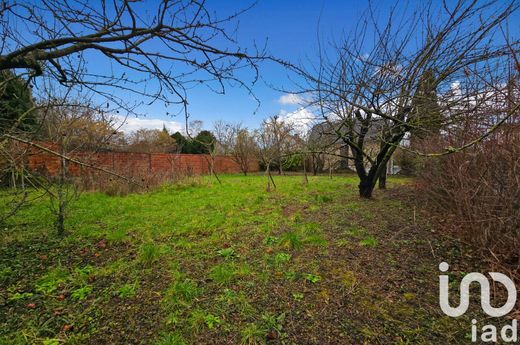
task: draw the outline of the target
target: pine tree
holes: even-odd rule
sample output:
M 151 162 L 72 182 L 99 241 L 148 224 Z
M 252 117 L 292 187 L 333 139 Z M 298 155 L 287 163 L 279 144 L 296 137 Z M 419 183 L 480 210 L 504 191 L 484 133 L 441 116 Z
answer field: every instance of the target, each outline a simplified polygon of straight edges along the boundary
M 413 127 L 411 131 L 412 138 L 423 139 L 430 136 L 434 136 L 439 134 L 443 120 L 438 101 L 436 86 L 436 79 L 432 70 L 429 69 L 424 71 L 419 80 L 416 93 L 414 95 L 412 103 L 414 114 L 411 118 L 410 123 Z
M 24 131 L 30 131 L 34 129 L 37 123 L 35 113 L 30 111 L 34 104 L 32 98 L 31 91 L 24 80 L 15 76 L 11 71 L 2 71 L 0 74 L 0 133 L 4 133 L 12 129 L 16 129 Z

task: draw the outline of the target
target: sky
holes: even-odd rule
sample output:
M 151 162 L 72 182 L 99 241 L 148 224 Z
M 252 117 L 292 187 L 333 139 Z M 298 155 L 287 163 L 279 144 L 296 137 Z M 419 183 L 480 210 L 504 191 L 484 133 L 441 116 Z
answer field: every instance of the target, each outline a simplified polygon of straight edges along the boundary
M 366 4 L 361 1 L 315 0 L 287 1 L 260 0 L 249 10 L 239 17 L 237 37 L 239 44 L 243 46 L 251 46 L 254 41 L 261 45 L 266 43 L 269 54 L 295 63 L 305 61 L 315 55 L 317 47 L 317 35 L 329 36 L 343 30 L 348 30 L 355 24 L 357 19 L 366 8 Z M 190 119 L 203 121 L 205 128 L 211 129 L 213 122 L 220 120 L 234 123 L 239 122 L 250 128 L 258 127 L 262 120 L 270 116 L 279 115 L 300 124 L 307 122 L 312 115 L 308 110 L 301 109 L 296 96 L 276 90 L 295 88 L 287 72 L 272 63 L 260 64 L 260 80 L 253 86 L 253 92 L 259 103 L 243 89 L 230 87 L 226 89 L 226 95 L 215 94 L 206 87 L 202 86 L 192 89 L 188 95 Z M 163 124 L 171 131 L 182 129 L 184 117 L 167 115 L 168 110 L 162 104 L 158 103 L 140 109 L 146 116 L 137 118 L 129 117 L 122 129 L 126 132 L 142 127 L 151 128 L 162 128 Z M 248 6 L 251 2 L 231 0 L 208 1 L 208 5 L 218 13 L 227 14 Z
M 255 3 L 249 0 L 206 0 L 207 8 L 215 12 L 220 19 L 255 4 L 238 18 L 238 30 L 236 36 L 239 46 L 251 48 L 255 43 L 260 46 L 266 45 L 268 54 L 297 65 L 306 64 L 316 59 L 320 41 L 325 45 L 332 39 L 337 39 L 353 30 L 370 3 L 362 0 L 259 0 Z M 189 90 L 188 95 L 190 120 L 202 120 L 206 129 L 211 129 L 214 122 L 220 120 L 235 123 L 240 122 L 249 128 L 255 128 L 266 118 L 276 115 L 305 129 L 305 124 L 312 120 L 313 114 L 307 109 L 302 108 L 298 97 L 289 91 L 297 89 L 292 76 L 280 66 L 273 63 L 260 63 L 259 68 L 260 78 L 252 88 L 254 98 L 243 88 L 227 85 L 225 95 L 216 94 L 203 84 Z M 137 110 L 139 117 L 113 114 L 124 124 L 120 128 L 127 133 L 141 128 L 158 129 L 165 127 L 171 132 L 184 129 L 184 115 L 173 116 L 169 114 L 179 113 L 179 108 L 168 106 L 161 102 L 156 102 L 150 105 L 142 105 Z M 104 73 L 107 68 L 118 69 L 117 64 L 106 59 L 100 59 L 87 52 L 88 68 L 91 73 Z M 145 14 L 155 12 L 157 0 L 132 1 L 132 6 Z M 396 2 L 388 0 L 372 0 L 372 7 L 383 17 Z M 518 10 L 511 22 L 510 27 L 518 39 L 520 31 L 520 14 Z M 412 9 L 427 2 L 422 0 L 404 0 L 397 3 Z M 131 99 L 131 95 L 116 89 L 110 90 L 123 99 Z M 230 31 L 235 29 L 236 21 L 229 26 Z M 244 79 L 246 83 L 252 76 L 245 74 Z M 118 72 L 133 73 L 130 69 L 122 70 Z M 40 0 L 28 0 L 36 3 Z M 438 4 L 437 0 L 433 0 L 433 4 Z

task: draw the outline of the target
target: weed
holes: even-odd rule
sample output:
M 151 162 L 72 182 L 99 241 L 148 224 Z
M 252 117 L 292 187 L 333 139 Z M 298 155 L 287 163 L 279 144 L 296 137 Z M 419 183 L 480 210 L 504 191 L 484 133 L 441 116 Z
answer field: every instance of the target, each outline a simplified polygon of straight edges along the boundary
M 306 280 L 314 284 L 320 281 L 321 279 L 322 278 L 318 275 L 313 274 L 309 273 L 304 276 Z
M 286 247 L 292 249 L 298 249 L 302 247 L 303 245 L 302 239 L 301 239 L 300 235 L 293 231 L 289 231 L 284 234 L 283 235 L 280 239 L 279 243 L 282 247 Z
M 219 284 L 226 284 L 230 282 L 234 279 L 235 275 L 235 266 L 230 264 L 223 264 L 215 266 L 211 269 L 209 276 L 214 282 L 215 282 Z
M 228 248 L 224 248 L 217 251 L 218 255 L 225 258 L 226 259 L 230 259 L 235 257 L 239 257 L 236 254 L 234 249 L 230 247 Z
M 415 299 L 416 295 L 414 293 L 406 292 L 408 293 L 404 293 L 403 296 L 406 300 L 411 300 Z
M 312 234 L 305 237 L 304 242 L 305 243 L 318 246 L 325 247 L 327 246 L 327 241 L 319 234 Z
M 172 284 L 166 292 L 166 296 L 174 303 L 188 304 L 202 292 L 195 282 L 189 279 L 185 279 L 184 281 L 177 281 Z
M 156 345 L 187 345 L 187 343 L 184 338 L 181 334 L 177 332 L 172 332 L 174 333 L 168 333 L 163 335 L 155 344 Z
M 237 293 L 233 290 L 231 289 L 225 288 L 222 293 L 217 298 L 218 301 L 225 302 L 229 304 L 237 297 Z
M 43 345 L 59 345 L 59 340 L 57 339 L 44 339 L 42 342 Z
M 85 265 L 87 266 L 80 267 L 76 267 L 74 270 L 73 277 L 72 277 L 74 285 L 85 285 L 89 276 L 90 276 L 95 269 L 94 267 L 90 265 Z
M 335 244 L 339 247 L 348 247 L 350 245 L 350 241 L 345 239 L 340 239 L 335 242 Z
M 295 213 L 291 218 L 292 222 L 294 223 L 298 223 L 302 221 L 302 217 L 300 213 Z
M 364 228 L 356 226 L 354 226 L 347 229 L 346 232 L 349 236 L 356 237 L 361 237 L 365 235 L 366 234 L 366 230 Z
M 191 314 L 188 321 L 192 329 L 200 331 L 204 325 L 210 329 L 211 329 L 218 325 L 222 322 L 218 317 L 200 309 L 195 309 Z
M 18 292 L 9 297 L 9 301 L 16 301 L 32 297 L 33 295 L 34 294 L 29 292 L 19 293 Z
M 264 344 L 267 333 L 271 332 L 275 332 L 280 336 L 282 329 L 282 324 L 285 318 L 285 312 L 277 316 L 273 314 L 267 312 L 261 315 L 261 322 L 252 323 L 248 324 L 241 332 L 241 344 L 249 345 Z
M 211 314 L 207 314 L 204 318 L 204 320 L 208 328 L 211 329 L 215 327 L 216 326 L 221 324 L 221 322 L 220 318 Z
M 265 340 L 266 330 L 260 326 L 255 323 L 249 323 L 241 332 L 241 345 L 255 345 L 264 344 Z
M 360 241 L 360 245 L 367 247 L 373 247 L 377 246 L 378 242 L 376 238 L 371 235 L 369 235 Z
M 292 296 L 295 301 L 299 301 L 303 300 L 304 296 L 304 294 L 299 292 L 295 292 L 291 294 L 293 295 Z
M 116 294 L 121 298 L 127 298 L 134 297 L 136 293 L 139 286 L 139 284 L 137 281 L 132 284 L 125 284 L 116 290 Z
M 297 279 L 298 275 L 294 270 L 289 270 L 284 273 L 284 276 L 287 280 L 292 281 L 296 279 Z
M 92 287 L 88 285 L 86 285 L 82 287 L 77 289 L 72 292 L 71 297 L 77 300 L 83 300 L 91 293 L 92 289 Z
M 139 253 L 139 259 L 142 264 L 146 267 L 150 267 L 156 262 L 157 262 L 161 254 L 160 247 L 158 246 L 153 243 L 143 243 L 140 248 Z
M 13 272 L 11 267 L 5 267 L 0 270 L 0 280 L 2 280 L 8 278 L 12 273 Z
M 37 281 L 35 289 L 37 293 L 38 292 L 47 295 L 51 294 L 56 291 L 61 284 L 65 283 L 68 277 L 68 274 L 66 270 L 60 267 L 51 270 L 44 276 Z
M 270 331 L 275 331 L 279 334 L 281 333 L 282 329 L 282 325 L 285 319 L 285 313 L 283 313 L 277 316 L 273 314 L 267 312 L 262 315 L 262 322 L 265 328 Z
M 180 321 L 181 320 L 180 316 L 178 312 L 174 312 L 176 313 L 170 313 L 166 318 L 166 324 L 169 325 L 173 326 L 177 325 Z
M 278 238 L 273 236 L 267 236 L 264 240 L 264 244 L 270 246 L 271 246 L 277 243 L 278 242 Z
M 94 267 L 90 265 L 85 265 L 87 266 L 80 267 L 76 267 L 74 270 L 75 274 L 81 277 L 85 277 L 92 273 L 94 269 Z
M 279 267 L 286 263 L 290 261 L 291 257 L 291 255 L 286 253 L 277 253 L 274 258 L 274 265 L 277 267 Z
M 244 292 L 238 292 L 238 293 L 233 290 L 227 288 L 215 299 L 224 304 L 226 308 L 233 307 L 237 312 L 246 317 L 254 314 L 255 310 L 250 304 Z

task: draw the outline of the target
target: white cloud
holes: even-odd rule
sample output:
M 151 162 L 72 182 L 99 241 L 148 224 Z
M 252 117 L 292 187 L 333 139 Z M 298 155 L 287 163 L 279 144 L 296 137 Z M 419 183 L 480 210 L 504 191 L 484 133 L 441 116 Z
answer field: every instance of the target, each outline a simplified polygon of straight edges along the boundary
M 290 93 L 289 94 L 285 94 L 280 97 L 278 101 L 280 104 L 285 105 L 301 105 L 303 102 L 303 100 L 299 95 Z
M 180 123 L 173 121 L 169 121 L 160 119 L 146 118 L 126 117 L 119 115 L 114 116 L 115 123 L 115 127 L 122 131 L 126 134 L 133 132 L 139 129 L 157 129 L 161 130 L 165 126 L 171 134 L 177 131 L 181 131 L 183 127 Z
M 316 120 L 316 116 L 312 112 L 305 108 L 300 108 L 297 110 L 292 112 L 288 112 L 283 110 L 280 113 L 280 119 L 289 124 L 293 126 L 298 133 L 303 135 L 309 130 Z
M 455 81 L 450 84 L 450 86 L 451 90 L 454 95 L 459 96 L 462 94 L 461 85 L 460 81 Z

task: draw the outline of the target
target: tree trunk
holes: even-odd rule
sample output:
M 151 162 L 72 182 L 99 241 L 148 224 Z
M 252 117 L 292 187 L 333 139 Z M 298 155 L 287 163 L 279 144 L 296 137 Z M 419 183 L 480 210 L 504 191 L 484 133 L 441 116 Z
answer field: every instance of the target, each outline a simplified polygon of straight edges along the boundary
M 266 191 L 269 192 L 270 192 L 271 188 L 270 187 L 270 182 L 269 173 L 270 175 L 269 168 L 270 170 L 269 163 L 266 167 L 265 176 L 266 174 L 267 180 L 267 184 Z
M 303 163 L 304 180 L 304 183 L 307 184 L 308 184 L 308 179 L 306 165 L 307 161 L 306 160 L 306 156 L 304 156 Z
M 380 176 L 379 179 L 379 189 L 386 189 L 387 170 L 387 164 L 385 164 L 384 167 L 383 171 L 382 171 Z
M 65 233 L 65 227 L 64 223 L 65 215 L 66 199 L 65 184 L 67 164 L 66 160 L 62 156 L 61 160 L 60 173 L 59 178 L 57 186 L 57 194 L 56 192 L 57 198 L 58 208 L 56 216 L 56 220 L 55 225 L 58 236 L 63 236 Z M 62 154 L 65 154 L 65 152 L 62 147 Z
M 64 215 L 64 211 L 62 205 L 60 205 L 55 225 L 58 236 L 62 236 L 65 234 Z
M 360 180 L 359 189 L 360 197 L 363 198 L 370 198 L 372 197 L 372 193 L 374 188 L 374 184 L 368 178 L 366 179 Z

